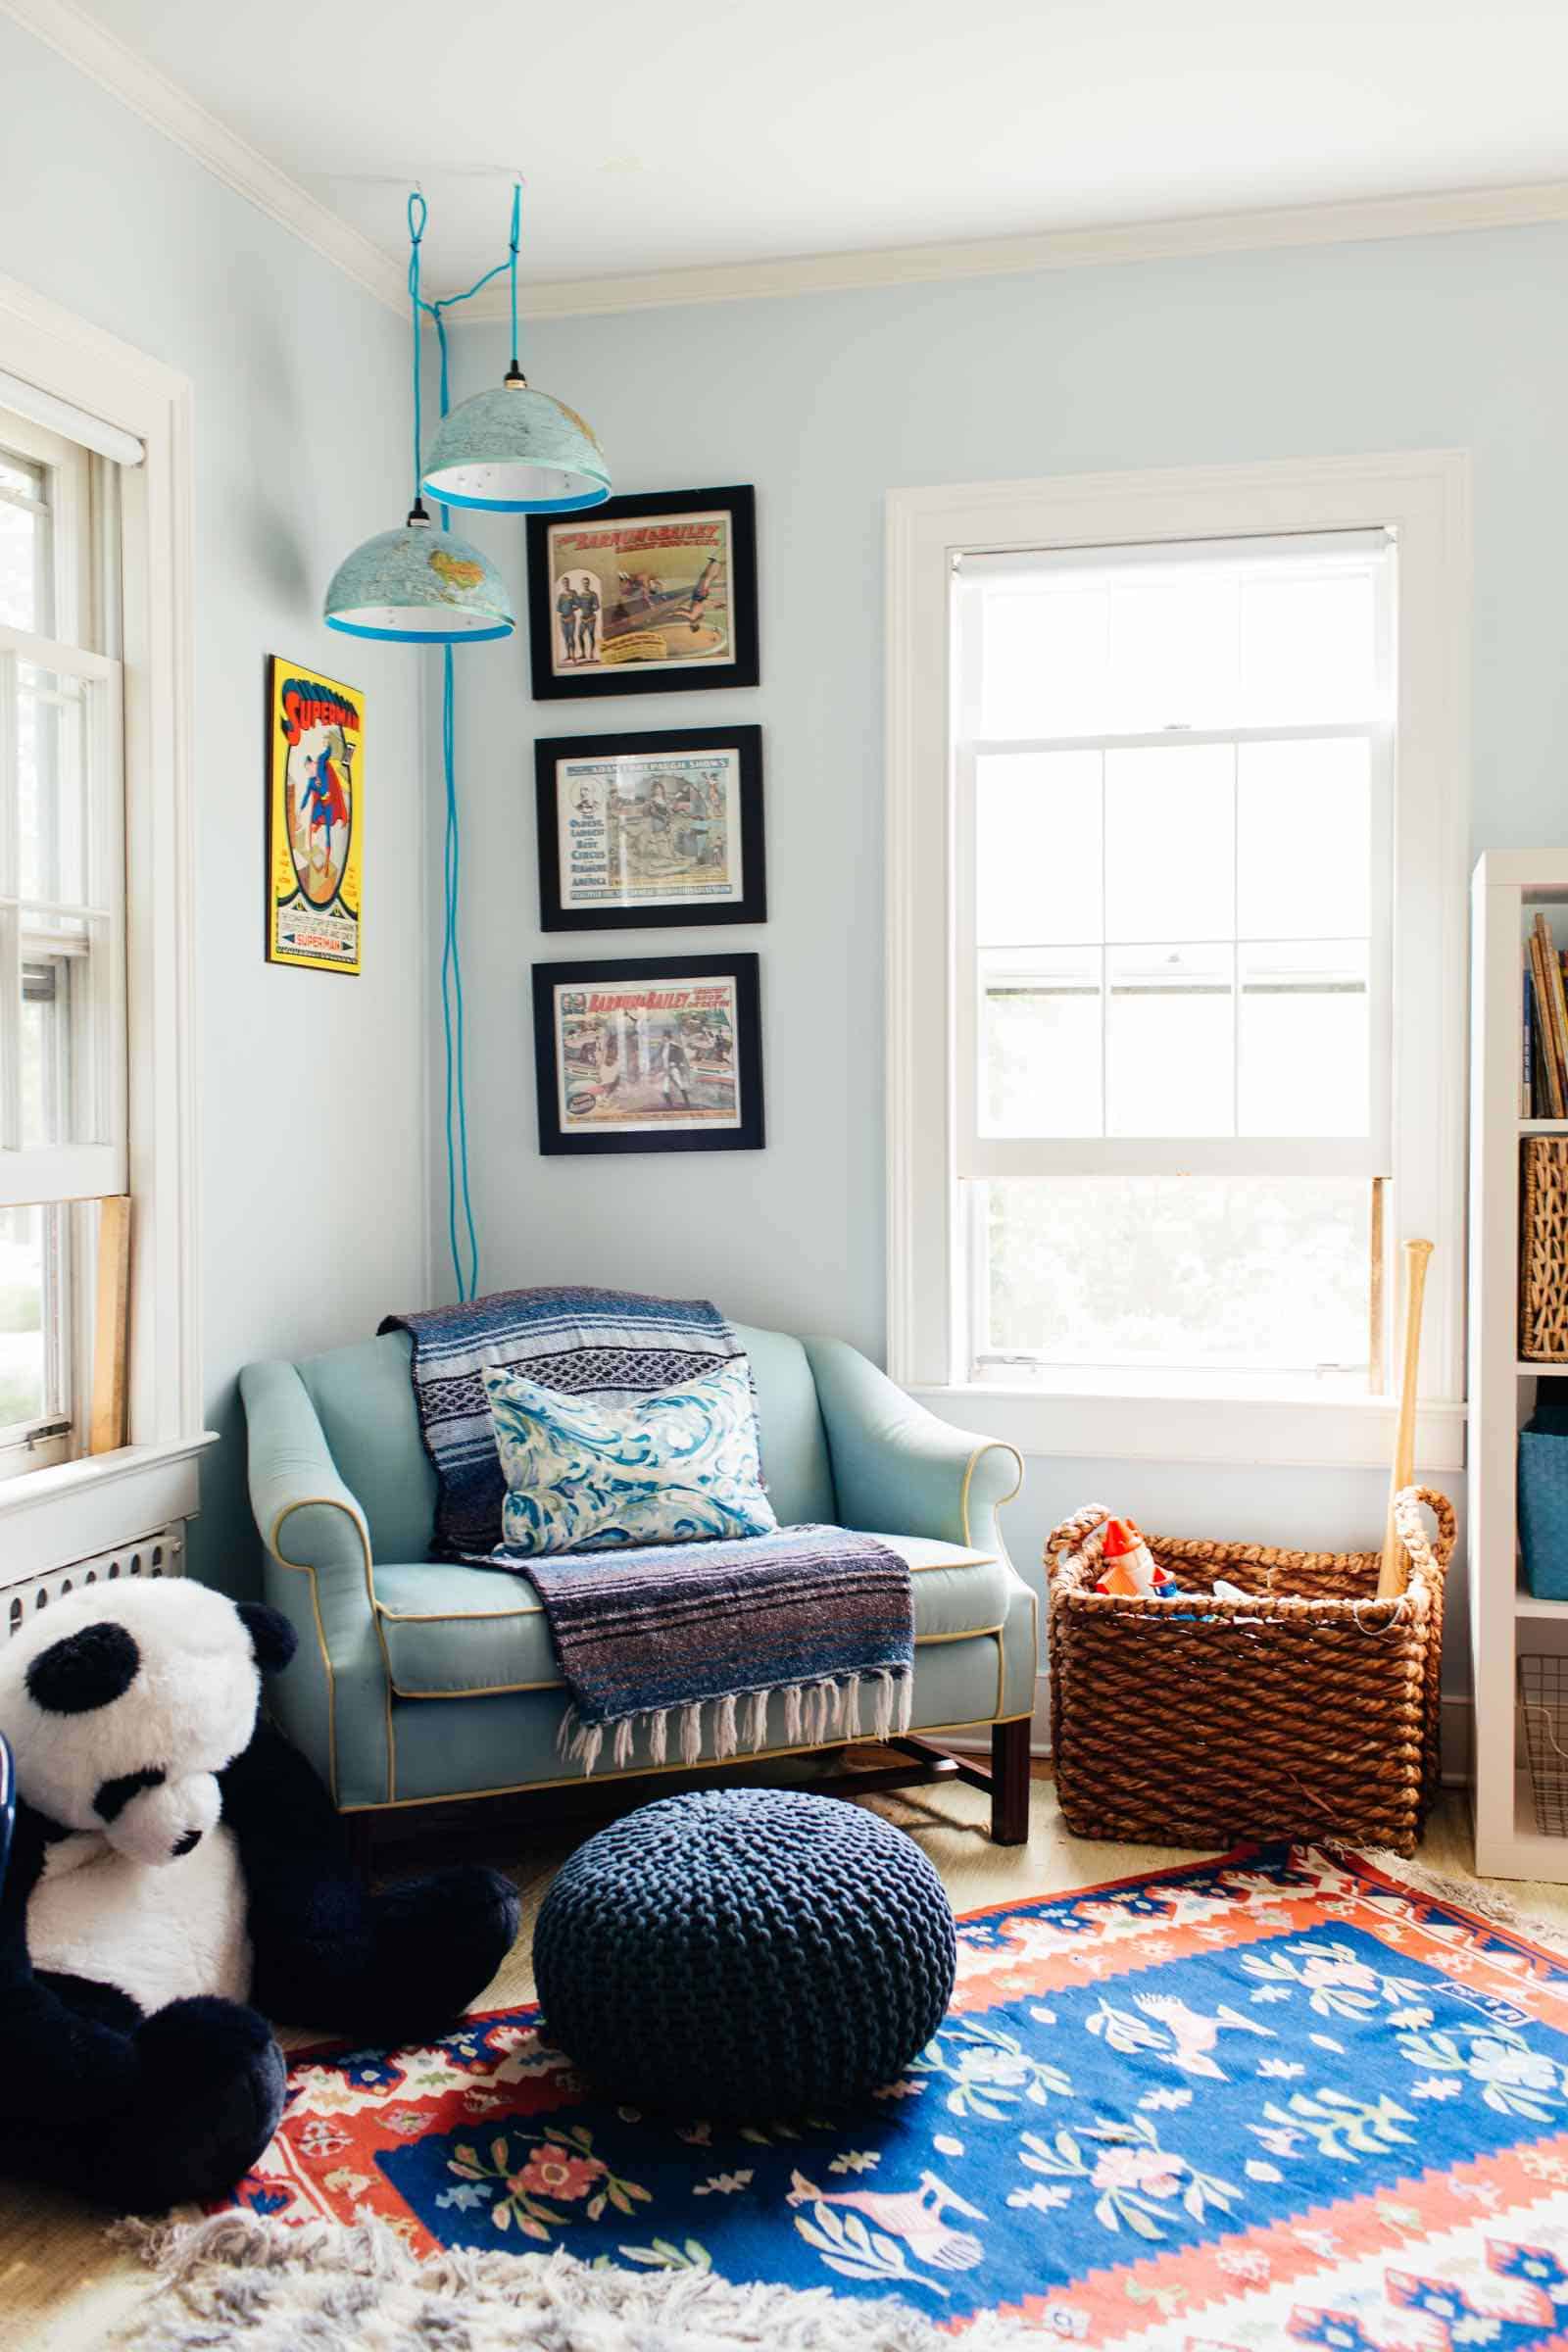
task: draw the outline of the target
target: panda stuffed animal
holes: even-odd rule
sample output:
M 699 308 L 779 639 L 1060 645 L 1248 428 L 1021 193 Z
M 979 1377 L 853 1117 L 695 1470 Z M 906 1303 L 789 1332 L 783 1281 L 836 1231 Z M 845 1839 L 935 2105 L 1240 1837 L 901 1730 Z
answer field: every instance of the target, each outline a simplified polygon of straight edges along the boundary
M 0 1729 L 15 1751 L 18 1814 L 0 1899 L 0 2171 L 82 2192 L 120 2211 L 147 2213 L 222 2195 L 257 2161 L 281 2116 L 285 2068 L 267 2018 L 341 2031 L 366 2046 L 423 2040 L 450 2024 L 490 1982 L 515 1936 L 520 1908 L 509 1881 L 485 1869 L 457 1867 L 370 1895 L 353 1875 L 336 1810 L 306 1760 L 258 1712 L 261 1677 L 287 1664 L 296 1641 L 285 1617 L 182 1579 L 95 1585 L 48 1605 L 0 1648 Z

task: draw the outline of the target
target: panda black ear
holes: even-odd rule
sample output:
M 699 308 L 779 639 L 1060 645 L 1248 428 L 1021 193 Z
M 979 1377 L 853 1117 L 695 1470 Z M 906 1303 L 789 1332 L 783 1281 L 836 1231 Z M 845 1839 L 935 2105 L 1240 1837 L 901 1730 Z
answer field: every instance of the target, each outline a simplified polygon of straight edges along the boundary
M 25 1672 L 25 1689 L 35 1704 L 46 1712 L 69 1715 L 88 1712 L 114 1702 L 129 1688 L 139 1668 L 140 1654 L 136 1642 L 122 1624 L 99 1620 L 54 1642 L 32 1659 Z
M 294 1628 L 283 1614 L 264 1604 L 246 1602 L 237 1604 L 237 1612 L 247 1629 L 258 1667 L 263 1674 L 276 1673 L 286 1667 L 295 1654 L 297 1638 Z

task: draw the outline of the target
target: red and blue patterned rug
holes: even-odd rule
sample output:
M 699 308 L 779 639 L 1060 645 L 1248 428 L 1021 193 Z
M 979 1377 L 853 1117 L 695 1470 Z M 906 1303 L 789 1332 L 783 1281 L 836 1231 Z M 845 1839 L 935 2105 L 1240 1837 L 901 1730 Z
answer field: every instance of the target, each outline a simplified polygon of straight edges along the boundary
M 710 2269 L 727 2278 L 902 2298 L 952 2328 L 987 2311 L 1013 2314 L 1084 2345 L 1211 2352 L 1284 2343 L 1351 2352 L 1568 2351 L 1568 1965 L 1506 1930 L 1340 1854 L 1280 1846 L 973 1915 L 960 1922 L 957 1990 L 941 2033 L 906 2075 L 853 2115 L 741 2129 L 648 2115 L 593 2094 L 539 2035 L 532 2008 L 480 2016 L 428 2049 L 304 2055 L 292 2070 L 290 2103 L 273 2144 L 233 2201 L 283 2219 L 381 2217 L 413 2247 L 556 2248 L 615 2265 Z

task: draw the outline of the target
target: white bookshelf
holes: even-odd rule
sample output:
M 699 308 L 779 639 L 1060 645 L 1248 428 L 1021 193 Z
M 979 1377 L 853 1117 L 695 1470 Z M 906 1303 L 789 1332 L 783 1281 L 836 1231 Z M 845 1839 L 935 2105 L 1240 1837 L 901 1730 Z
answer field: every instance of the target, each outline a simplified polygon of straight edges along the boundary
M 1520 1139 L 1526 1135 L 1568 1134 L 1568 1122 L 1521 1118 L 1522 941 L 1535 908 L 1568 907 L 1568 849 L 1484 854 L 1473 878 L 1469 1299 L 1468 1554 L 1470 1618 L 1475 1698 L 1475 1823 L 1477 1870 L 1483 1875 L 1568 1882 L 1568 1838 L 1544 1837 L 1537 1830 L 1530 1781 L 1516 1734 L 1516 1659 L 1520 1646 L 1568 1649 L 1568 1603 L 1539 1599 L 1520 1590 L 1516 1515 L 1517 1433 L 1534 1408 L 1539 1381 L 1568 1378 L 1568 1368 L 1526 1363 L 1519 1356 L 1519 1241 Z

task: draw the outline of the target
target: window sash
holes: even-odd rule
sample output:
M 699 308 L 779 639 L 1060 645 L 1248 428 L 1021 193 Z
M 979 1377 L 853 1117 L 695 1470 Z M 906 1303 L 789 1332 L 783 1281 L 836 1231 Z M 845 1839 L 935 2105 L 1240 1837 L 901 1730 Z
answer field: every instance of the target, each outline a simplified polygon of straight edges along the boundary
M 122 676 L 121 663 L 55 638 L 0 626 L 0 1206 L 102 1198 L 128 1190 L 123 1017 L 124 868 L 121 733 Z M 17 770 L 19 664 L 80 680 L 83 691 L 84 896 L 22 897 L 20 781 Z M 22 1113 L 23 1051 L 21 1020 L 24 964 L 65 955 L 79 966 L 68 1015 L 73 1049 L 67 1142 L 24 1142 Z M 45 927 L 49 920 L 71 919 L 77 928 L 64 936 Z
M 1394 647 L 1392 538 L 1383 531 L 1347 535 L 1384 555 L 1376 566 L 1378 653 L 1377 712 L 1355 720 L 1012 739 L 980 732 L 984 584 L 999 573 L 1059 568 L 1064 563 L 1120 571 L 1130 551 L 1106 547 L 960 559 L 952 595 L 953 696 L 952 787 L 955 1174 L 961 1182 L 1028 1175 L 1168 1173 L 1389 1176 L 1393 1158 L 1393 821 L 1396 739 L 1392 716 Z M 977 936 L 977 774 L 981 759 L 1060 752 L 1096 757 L 1126 749 L 1326 742 L 1359 740 L 1368 744 L 1371 780 L 1368 971 L 1368 1119 L 1360 1135 L 994 1137 L 981 1132 L 985 997 Z M 1236 543 L 1216 540 L 1141 551 L 1162 559 L 1226 556 Z M 1099 998 L 1102 1054 L 1112 990 L 1104 961 L 1104 925 L 1097 952 L 1102 958 Z M 1239 957 L 1233 971 L 1232 1078 L 1241 1053 L 1239 1023 L 1243 992 Z M 1289 539 L 1258 543 L 1271 553 L 1296 555 L 1316 550 Z

